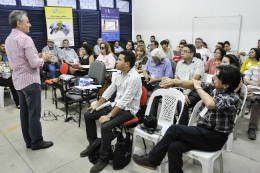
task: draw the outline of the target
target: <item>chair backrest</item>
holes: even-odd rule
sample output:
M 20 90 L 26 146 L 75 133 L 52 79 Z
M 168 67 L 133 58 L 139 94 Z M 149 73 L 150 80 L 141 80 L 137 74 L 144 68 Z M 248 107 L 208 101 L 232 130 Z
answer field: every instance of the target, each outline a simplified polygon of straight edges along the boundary
M 196 53 L 195 56 L 196 57 L 199 59 L 201 59 L 201 54 L 200 53 Z
M 172 69 L 173 73 L 173 79 L 175 76 L 175 72 L 177 64 L 176 63 L 174 60 L 170 60 L 171 62 Z
M 145 114 L 145 116 L 149 115 L 149 114 L 151 107 L 153 101 L 156 96 L 162 96 L 162 104 L 160 113 L 158 119 L 158 124 L 163 127 L 162 132 L 163 135 L 169 127 L 173 124 L 174 117 L 178 102 L 179 101 L 181 101 L 181 109 L 178 120 L 178 122 L 182 113 L 185 102 L 185 98 L 183 93 L 175 89 L 171 88 L 168 89 L 159 89 L 153 92 L 149 100 L 147 108 Z
M 173 51 L 174 55 L 180 54 L 180 52 L 178 51 Z
M 68 74 L 68 65 L 65 63 L 63 63 L 60 68 L 60 73 L 63 74 Z
M 140 104 L 140 106 L 144 106 L 145 105 L 147 101 L 147 96 L 148 98 L 147 93 L 147 91 L 145 87 L 142 86 L 142 94 Z
M 244 96 L 243 99 L 241 107 L 241 111 L 240 111 L 242 114 L 243 110 L 244 108 L 245 110 L 245 105 L 248 91 L 247 87 L 243 84 L 241 88 L 241 91 L 239 92 L 242 92 Z M 239 116 L 236 116 L 234 124 L 235 122 L 236 124 L 237 117 Z
M 95 61 L 91 63 L 88 73 L 88 77 L 97 79 L 98 84 L 103 86 L 105 82 L 105 78 L 106 68 L 104 63 L 100 61 Z
M 199 111 L 199 109 L 203 102 L 202 101 L 201 99 L 195 106 L 193 109 L 191 116 L 189 121 L 188 126 L 193 126 L 194 123 L 197 118 Z

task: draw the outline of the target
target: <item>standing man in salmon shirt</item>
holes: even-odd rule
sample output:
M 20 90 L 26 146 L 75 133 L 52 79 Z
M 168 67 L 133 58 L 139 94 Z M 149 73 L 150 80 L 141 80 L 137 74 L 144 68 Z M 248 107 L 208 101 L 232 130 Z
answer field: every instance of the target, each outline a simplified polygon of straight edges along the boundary
M 53 142 L 49 141 L 44 141 L 42 135 L 42 129 L 40 120 L 41 114 L 41 93 L 40 68 L 43 66 L 44 62 L 50 60 L 51 56 L 50 54 L 39 54 L 35 47 L 33 40 L 27 35 L 30 31 L 31 24 L 30 24 L 26 12 L 17 10 L 15 10 L 10 13 L 9 18 L 9 23 L 12 29 L 10 34 L 6 40 L 6 51 L 8 55 L 9 61 L 13 69 L 12 79 L 14 86 L 18 93 L 20 105 L 20 112 L 21 126 L 24 140 L 27 148 L 31 148 L 33 150 L 37 150 L 47 148 L 53 146 Z

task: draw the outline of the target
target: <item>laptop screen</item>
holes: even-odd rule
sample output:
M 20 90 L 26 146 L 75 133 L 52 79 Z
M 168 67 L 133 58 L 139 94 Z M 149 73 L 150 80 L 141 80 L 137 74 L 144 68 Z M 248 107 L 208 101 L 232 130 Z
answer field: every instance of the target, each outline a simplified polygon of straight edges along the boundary
M 80 86 L 85 86 L 86 84 L 95 81 L 91 78 L 85 77 L 78 77 L 77 82 L 77 84 L 75 85 Z M 89 84 L 92 85 L 94 84 Z

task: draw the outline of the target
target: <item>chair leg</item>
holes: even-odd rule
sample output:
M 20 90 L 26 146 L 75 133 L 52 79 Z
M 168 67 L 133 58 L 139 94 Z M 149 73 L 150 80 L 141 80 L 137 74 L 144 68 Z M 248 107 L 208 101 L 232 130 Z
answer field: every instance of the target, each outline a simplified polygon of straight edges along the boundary
M 200 161 L 202 165 L 202 173 L 213 173 L 213 161 L 211 160 L 200 160 Z
M 47 85 L 49 84 L 45 83 L 45 99 L 47 99 Z
M 79 102 L 79 126 L 80 128 L 81 118 L 81 112 L 82 102 Z
M 226 143 L 226 150 L 227 152 L 231 152 L 232 151 L 233 139 L 233 133 L 231 133 L 228 138 L 227 142 Z
M 224 172 L 223 167 L 223 158 L 222 151 L 219 157 L 220 167 L 220 173 L 223 173 Z
M 236 122 L 234 129 L 234 139 L 237 140 L 237 124 Z
M 52 84 L 52 100 L 54 105 L 54 96 L 53 89 L 54 91 L 54 86 Z
M 65 101 L 66 115 L 66 120 L 68 117 L 68 99 L 65 95 Z
M 134 151 L 135 147 L 136 137 L 137 137 L 135 133 L 133 135 L 132 148 L 131 158 L 133 156 L 135 149 Z
M 4 87 L 0 86 L 0 107 L 4 107 Z

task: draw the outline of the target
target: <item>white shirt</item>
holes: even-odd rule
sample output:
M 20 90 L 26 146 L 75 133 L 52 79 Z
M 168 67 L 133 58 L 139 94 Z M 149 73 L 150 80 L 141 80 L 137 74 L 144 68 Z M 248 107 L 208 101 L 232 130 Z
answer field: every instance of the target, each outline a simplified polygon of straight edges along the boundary
M 138 73 L 135 69 L 134 67 L 128 71 L 125 75 L 119 70 L 113 77 L 115 77 L 115 82 L 112 82 L 112 83 L 106 90 L 103 94 L 102 97 L 107 100 L 108 100 L 115 91 L 117 91 L 115 101 L 112 105 L 112 107 L 116 106 L 123 110 L 128 111 L 130 111 L 132 115 L 136 115 L 139 109 L 142 92 L 142 84 L 141 79 Z
M 204 63 L 204 66 L 207 62 L 207 57 L 210 57 L 211 52 L 210 51 L 210 50 L 203 47 L 201 49 L 197 49 L 196 47 L 196 53 L 200 53 L 201 55 L 201 57 Z

